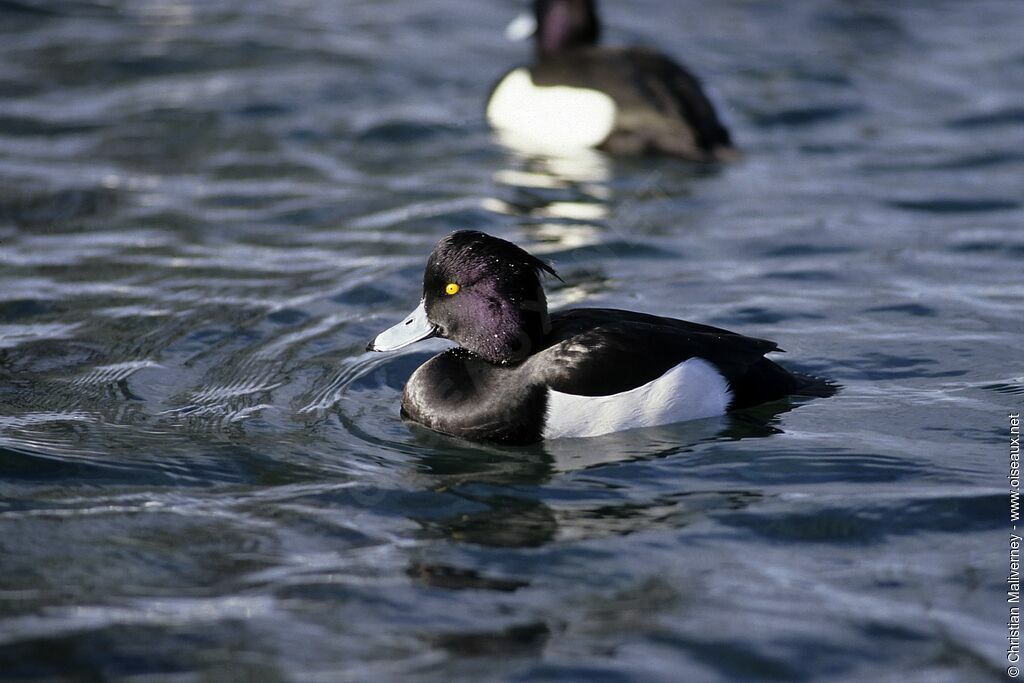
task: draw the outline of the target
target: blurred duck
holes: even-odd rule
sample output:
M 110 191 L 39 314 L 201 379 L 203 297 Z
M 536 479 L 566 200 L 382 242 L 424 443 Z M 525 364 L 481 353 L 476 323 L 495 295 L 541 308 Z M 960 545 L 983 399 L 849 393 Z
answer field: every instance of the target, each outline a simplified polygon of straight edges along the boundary
M 607 47 L 598 45 L 601 29 L 594 0 L 533 0 L 535 26 L 524 29 L 518 20 L 509 28 L 522 34 L 534 31 L 535 53 L 533 64 L 515 68 L 504 76 L 491 93 L 486 112 L 488 120 L 509 144 L 560 150 L 590 146 L 612 153 L 631 154 L 658 152 L 697 161 L 728 160 L 738 156 L 727 131 L 696 77 L 666 55 L 643 47 Z

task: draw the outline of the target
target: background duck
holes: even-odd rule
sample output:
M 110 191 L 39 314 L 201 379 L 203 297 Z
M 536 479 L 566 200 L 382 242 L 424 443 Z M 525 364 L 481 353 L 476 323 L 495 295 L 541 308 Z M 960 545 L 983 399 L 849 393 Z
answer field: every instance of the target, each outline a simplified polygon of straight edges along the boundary
M 558 275 L 548 265 L 511 243 L 477 231 L 458 231 L 441 240 L 430 255 L 425 269 L 422 301 L 410 316 L 371 340 L 367 350 L 391 351 L 437 335 L 455 342 L 459 347 L 445 351 L 418 368 L 405 386 L 401 415 L 436 431 L 476 441 L 527 443 L 550 438 L 595 436 L 623 430 L 715 416 L 792 395 L 825 396 L 835 391 L 828 383 L 789 372 L 763 356 L 778 349 L 775 343 L 696 323 L 623 310 L 580 308 L 549 314 L 540 274 Z
M 601 30 L 594 0 L 535 0 L 533 6 L 536 22 L 534 63 L 519 67 L 507 72 L 490 94 L 486 112 L 489 122 L 511 143 L 553 149 L 594 147 L 613 153 L 659 152 L 699 161 L 725 160 L 738 156 L 729 134 L 695 76 L 663 53 L 647 48 L 598 46 Z

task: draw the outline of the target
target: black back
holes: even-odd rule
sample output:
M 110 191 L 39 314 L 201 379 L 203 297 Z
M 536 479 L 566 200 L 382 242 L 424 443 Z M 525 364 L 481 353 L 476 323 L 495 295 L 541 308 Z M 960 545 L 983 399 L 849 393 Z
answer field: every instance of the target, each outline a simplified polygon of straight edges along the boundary
M 821 395 L 823 383 L 790 373 L 763 356 L 767 353 L 781 351 L 774 342 L 745 336 L 710 326 L 640 313 L 611 309 L 588 309 L 584 307 L 551 315 L 552 331 L 548 337 L 549 347 L 527 361 L 536 364 L 536 372 L 544 383 L 557 391 L 576 395 L 603 396 L 630 390 L 655 379 L 689 358 L 699 357 L 711 363 L 727 380 L 733 392 L 733 401 L 729 409 L 738 409 L 806 391 L 813 395 Z

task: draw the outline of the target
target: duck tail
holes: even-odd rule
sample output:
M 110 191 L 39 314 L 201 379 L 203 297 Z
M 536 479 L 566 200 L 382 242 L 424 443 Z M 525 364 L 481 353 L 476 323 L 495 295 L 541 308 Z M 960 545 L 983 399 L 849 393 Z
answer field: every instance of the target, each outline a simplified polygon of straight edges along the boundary
M 797 384 L 791 393 L 796 396 L 822 398 L 826 398 L 834 395 L 840 391 L 842 387 L 838 383 L 828 380 L 809 375 L 798 373 L 791 373 Z

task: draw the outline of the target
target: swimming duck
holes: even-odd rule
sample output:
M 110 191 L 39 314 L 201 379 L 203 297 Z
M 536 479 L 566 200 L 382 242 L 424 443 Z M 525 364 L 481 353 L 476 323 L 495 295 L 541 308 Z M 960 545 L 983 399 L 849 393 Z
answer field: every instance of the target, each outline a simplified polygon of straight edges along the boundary
M 536 23 L 534 63 L 516 68 L 505 75 L 491 92 L 485 113 L 493 128 L 524 145 L 552 149 L 595 147 L 615 154 L 659 152 L 699 161 L 730 159 L 738 156 L 727 131 L 696 77 L 663 53 L 640 47 L 599 47 L 600 27 L 594 0 L 534 0 L 533 6 Z
M 774 342 L 748 337 L 706 325 L 630 311 L 598 308 L 577 308 L 549 314 L 540 275 L 558 276 L 552 267 L 512 243 L 477 231 L 458 231 L 442 239 L 429 256 L 424 273 L 422 300 L 410 316 L 370 341 L 368 351 L 393 351 L 427 338 L 442 337 L 459 345 L 430 359 L 415 371 L 404 388 L 401 416 L 439 432 L 475 441 L 521 444 L 562 437 L 583 437 L 714 416 L 792 395 L 827 396 L 834 390 L 824 381 L 791 373 L 763 356 L 779 349 Z

